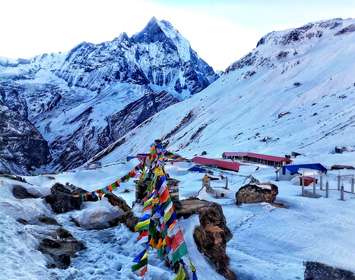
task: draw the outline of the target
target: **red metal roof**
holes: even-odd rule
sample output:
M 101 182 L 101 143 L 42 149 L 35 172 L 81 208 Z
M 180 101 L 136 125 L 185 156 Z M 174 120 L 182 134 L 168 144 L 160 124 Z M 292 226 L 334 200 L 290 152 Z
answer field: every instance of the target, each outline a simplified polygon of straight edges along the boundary
M 214 159 L 202 157 L 194 157 L 192 160 L 193 162 L 198 164 L 210 166 L 215 166 L 224 169 L 235 171 L 239 171 L 240 164 L 236 162 L 229 161 L 220 159 Z
M 268 155 L 254 153 L 248 152 L 224 152 L 223 155 L 225 157 L 247 157 L 259 159 L 266 160 L 274 162 L 283 162 L 290 163 L 293 162 L 289 159 L 285 157 L 283 157 Z

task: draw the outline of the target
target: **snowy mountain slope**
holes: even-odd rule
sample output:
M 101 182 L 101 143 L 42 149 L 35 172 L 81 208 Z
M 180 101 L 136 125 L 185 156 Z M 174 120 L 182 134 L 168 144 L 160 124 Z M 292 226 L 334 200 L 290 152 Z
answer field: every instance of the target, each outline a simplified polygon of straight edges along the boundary
M 194 94 L 206 87 L 218 77 L 210 66 L 200 58 L 191 48 L 188 42 L 170 23 L 153 18 L 142 31 L 129 38 L 125 33 L 112 41 L 99 44 L 82 43 L 67 53 L 46 54 L 27 60 L 22 59 L 16 60 L 0 59 L 0 100 L 12 110 L 16 111 L 36 126 L 42 135 L 48 142 L 53 161 L 41 170 L 62 170 L 76 167 L 158 111 Z M 129 118 L 124 117 L 130 108 L 134 108 L 134 113 L 130 113 Z
M 113 151 L 104 157 L 103 161 L 108 162 L 119 159 L 126 155 L 145 151 L 154 139 L 163 138 L 170 141 L 169 148 L 189 157 L 205 150 L 212 156 L 219 156 L 226 150 L 262 152 L 281 155 L 296 150 L 316 159 L 334 150 L 334 146 L 354 146 L 355 124 L 355 63 L 355 32 L 352 32 L 355 20 L 334 19 L 305 25 L 300 28 L 271 33 L 262 38 L 255 49 L 245 57 L 230 66 L 222 77 L 207 88 L 190 99 L 167 108 L 125 136 L 126 141 L 112 147 Z

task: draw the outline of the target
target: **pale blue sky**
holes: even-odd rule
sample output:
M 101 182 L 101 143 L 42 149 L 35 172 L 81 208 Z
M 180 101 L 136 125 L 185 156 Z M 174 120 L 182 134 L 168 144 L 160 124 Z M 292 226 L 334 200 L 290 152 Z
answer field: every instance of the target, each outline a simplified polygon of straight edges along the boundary
M 216 69 L 223 69 L 255 47 L 257 41 L 265 34 L 272 31 L 301 26 L 309 22 L 338 17 L 355 17 L 355 0 L 234 0 L 95 0 L 9 0 L 0 2 L 1 15 L 0 20 L 0 56 L 11 57 L 28 57 L 45 52 L 66 51 L 82 41 L 99 42 L 112 39 L 125 30 L 129 35 L 140 30 L 152 16 L 170 21 L 190 42 L 193 48 L 209 63 Z

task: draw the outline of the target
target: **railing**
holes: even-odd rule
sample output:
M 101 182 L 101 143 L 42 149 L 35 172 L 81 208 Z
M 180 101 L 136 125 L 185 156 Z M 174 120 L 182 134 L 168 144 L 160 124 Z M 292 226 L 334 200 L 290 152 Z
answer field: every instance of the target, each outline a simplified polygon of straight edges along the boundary
M 333 174 L 326 175 L 320 173 L 318 183 L 320 191 L 324 191 L 325 198 L 329 198 L 330 194 L 330 191 L 339 191 L 339 199 L 345 202 L 345 194 L 355 195 L 355 174 L 348 174 L 344 175 L 338 174 L 339 175 Z M 302 177 L 301 184 L 302 192 L 302 196 L 307 196 L 318 197 L 322 196 L 317 191 L 317 183 L 314 181 L 312 184 L 312 193 L 307 192 L 305 189 L 304 179 Z M 335 182 L 336 188 L 332 188 L 330 181 L 331 182 Z

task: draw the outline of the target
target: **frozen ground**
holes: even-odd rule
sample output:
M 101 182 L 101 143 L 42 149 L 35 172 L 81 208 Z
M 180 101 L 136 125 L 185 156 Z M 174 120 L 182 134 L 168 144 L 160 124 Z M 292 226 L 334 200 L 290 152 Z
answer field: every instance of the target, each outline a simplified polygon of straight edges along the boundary
M 228 225 L 233 233 L 233 238 L 228 243 L 227 252 L 231 260 L 231 267 L 241 279 L 303 279 L 303 261 L 316 260 L 355 271 L 354 259 L 355 255 L 354 247 L 355 221 L 354 217 L 355 195 L 346 194 L 346 201 L 340 201 L 338 191 L 332 191 L 329 198 L 312 199 L 300 196 L 301 188 L 288 181 L 273 182 L 279 186 L 278 201 L 286 204 L 288 208 L 276 208 L 268 204 L 243 205 L 238 208 L 234 202 L 234 194 L 250 174 L 263 181 L 273 181 L 274 177 L 274 168 L 262 167 L 255 171 L 257 166 L 243 165 L 239 174 L 231 172 L 223 172 L 229 179 L 230 190 L 224 199 L 215 199 L 205 192 L 201 192 L 199 197 L 221 203 Z M 85 242 L 87 249 L 81 252 L 73 260 L 71 267 L 66 270 L 48 270 L 45 265 L 45 257 L 35 249 L 38 243 L 33 236 L 46 230 L 42 225 L 23 225 L 15 221 L 18 217 L 33 220 L 40 214 L 53 215 L 40 199 L 18 200 L 12 197 L 10 185 L 15 181 L 1 178 L 2 195 L 0 199 L 1 231 L 0 243 L 2 267 L 4 272 L 0 275 L 0 279 L 139 279 L 130 270 L 132 259 L 142 249 L 135 239 L 137 234 L 131 233 L 124 225 L 104 230 L 86 230 L 77 228 L 70 217 L 83 214 L 83 210 L 61 214 L 56 217 L 76 238 Z M 47 176 L 26 177 L 27 181 L 34 185 L 21 184 L 45 194 L 54 182 L 69 182 L 89 190 L 104 186 L 127 172 L 136 162 L 126 164 L 116 164 L 93 170 L 79 170 L 56 175 L 51 179 Z M 223 279 L 198 251 L 193 241 L 192 231 L 199 218 L 194 216 L 181 222 L 190 254 L 197 267 L 199 279 Z M 200 188 L 203 174 L 186 172 L 189 164 L 184 163 L 166 167 L 171 176 L 180 180 L 180 197 L 185 198 L 195 195 Z M 147 279 L 170 279 L 174 276 L 153 253 L 152 255 Z M 127 183 L 115 192 L 130 204 L 134 198 L 134 183 Z M 86 203 L 84 209 L 106 206 L 105 201 Z M 212 181 L 212 187 L 221 187 L 225 183 L 221 181 Z M 330 184 L 335 187 L 335 177 L 330 177 Z M 124 192 L 125 188 L 133 191 L 128 193 Z

